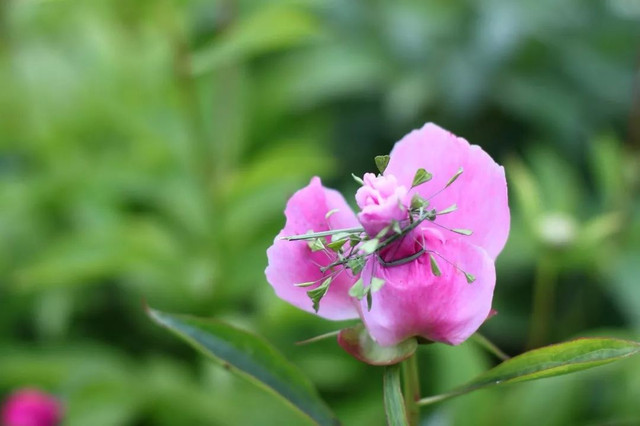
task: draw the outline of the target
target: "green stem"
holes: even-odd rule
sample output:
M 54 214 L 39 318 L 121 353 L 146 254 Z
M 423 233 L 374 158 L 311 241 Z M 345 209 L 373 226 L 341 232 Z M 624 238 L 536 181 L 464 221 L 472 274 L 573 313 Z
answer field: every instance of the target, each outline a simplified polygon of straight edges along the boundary
M 505 361 L 510 358 L 510 357 L 489 340 L 485 337 L 479 333 L 475 333 L 472 337 L 473 340 L 482 347 L 489 352 L 493 354 L 498 358 L 503 361 Z
M 418 363 L 416 354 L 414 354 L 402 363 L 402 369 L 404 384 L 404 398 L 409 424 L 412 426 L 416 426 L 419 424 L 420 412 L 420 408 L 417 404 L 417 402 L 420 398 L 420 389 Z
M 532 316 L 530 326 L 529 338 L 527 346 L 529 349 L 538 347 L 545 344 L 548 338 L 549 326 L 553 320 L 552 318 L 555 305 L 555 291 L 557 274 L 551 255 L 547 254 L 542 256 L 538 263 L 535 278 L 533 299 Z
M 439 402 L 469 392 L 467 391 L 463 391 L 461 392 L 450 392 L 423 398 L 416 402 L 418 406 L 424 406 Z
M 407 419 L 407 415 L 400 384 L 400 364 L 393 364 L 395 365 L 386 366 L 384 370 L 383 383 L 384 404 L 387 421 L 388 426 L 410 426 Z

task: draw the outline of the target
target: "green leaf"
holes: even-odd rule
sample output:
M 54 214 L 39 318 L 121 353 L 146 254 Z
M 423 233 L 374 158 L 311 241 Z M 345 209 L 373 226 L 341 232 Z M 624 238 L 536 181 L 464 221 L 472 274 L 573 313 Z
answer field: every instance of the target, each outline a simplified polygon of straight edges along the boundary
M 408 426 L 409 424 L 403 397 L 401 390 L 400 377 L 400 365 L 391 365 L 384 368 L 383 385 L 384 403 L 387 422 L 388 426 Z
M 441 272 L 435 259 L 433 255 L 431 253 L 429 256 L 431 269 L 434 276 L 441 276 Z
M 374 158 L 376 166 L 381 174 L 383 174 L 387 167 L 390 160 L 390 156 L 388 155 L 380 155 L 382 156 L 377 156 Z
M 339 425 L 338 421 L 309 381 L 294 365 L 290 363 L 265 340 L 248 332 L 240 330 L 222 322 L 194 317 L 170 314 L 147 308 L 147 313 L 154 322 L 166 328 L 206 356 L 230 371 L 258 385 L 282 398 L 292 406 L 320 425 Z
M 475 277 L 475 276 L 469 273 L 465 272 L 464 273 L 464 274 L 468 283 L 470 284 L 474 282 L 476 278 Z
M 423 168 L 419 168 L 416 172 L 413 179 L 412 188 L 413 188 L 422 184 L 432 179 L 432 174 L 428 172 L 424 169 Z
M 444 188 L 446 188 L 453 184 L 463 172 L 463 168 L 461 166 L 456 173 L 456 174 L 453 175 L 447 183 Z
M 408 339 L 394 346 L 379 346 L 370 336 L 366 329 L 361 323 L 355 326 L 341 330 L 338 336 L 338 342 L 342 348 L 357 359 L 371 365 L 389 365 L 398 363 L 411 356 L 415 351 L 417 347 L 417 340 L 413 338 Z
M 318 312 L 320 300 L 322 299 L 327 292 L 332 281 L 333 277 L 329 277 L 322 282 L 319 286 L 314 289 L 307 291 L 307 294 L 313 303 L 313 308 L 316 313 Z
M 419 401 L 419 405 L 426 405 L 476 390 L 496 385 L 526 381 L 556 376 L 575 372 L 606 364 L 637 354 L 640 350 L 640 343 L 612 338 L 582 338 L 529 351 L 507 360 L 490 370 L 482 374 L 467 384 L 451 392 L 426 398 Z

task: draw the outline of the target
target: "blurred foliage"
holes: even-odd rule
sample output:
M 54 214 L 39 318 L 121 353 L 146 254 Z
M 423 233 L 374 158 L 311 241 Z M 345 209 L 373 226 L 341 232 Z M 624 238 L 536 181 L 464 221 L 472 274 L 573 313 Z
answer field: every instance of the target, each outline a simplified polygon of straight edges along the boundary
M 292 343 L 339 326 L 298 311 L 276 298 L 264 277 L 265 251 L 283 223 L 282 211 L 288 197 L 316 174 L 348 194 L 356 189 L 348 174 L 373 170 L 373 155 L 387 153 L 395 140 L 426 121 L 434 121 L 486 149 L 507 169 L 514 223 L 508 246 L 499 259 L 495 307 L 501 314 L 488 322 L 483 331 L 512 355 L 527 347 L 603 331 L 623 337 L 640 338 L 640 201 L 640 100 L 637 93 L 640 4 L 634 0 L 422 1 L 379 2 L 323 0 L 187 0 L 131 1 L 10 0 L 0 4 L 0 393 L 31 384 L 57 393 L 66 401 L 68 425 L 297 424 L 301 419 L 276 399 L 212 366 L 152 325 L 141 311 L 142 298 L 160 309 L 219 317 L 267 337 L 310 377 L 346 425 L 383 424 L 381 372 L 351 359 L 332 340 L 295 348 Z M 639 423 L 640 361 L 635 359 L 582 374 L 481 392 L 440 404 L 423 412 L 425 425 L 538 425 L 542 412 L 548 425 Z M 471 342 L 456 348 L 435 345 L 420 350 L 424 395 L 447 390 L 489 367 L 493 361 Z

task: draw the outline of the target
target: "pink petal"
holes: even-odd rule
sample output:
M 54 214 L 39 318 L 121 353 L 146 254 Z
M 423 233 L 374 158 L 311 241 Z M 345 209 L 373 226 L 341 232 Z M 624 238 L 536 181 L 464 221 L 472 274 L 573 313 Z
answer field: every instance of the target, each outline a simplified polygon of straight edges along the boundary
M 311 230 L 315 232 L 360 226 L 357 218 L 340 193 L 323 187 L 319 178 L 314 177 L 308 186 L 295 193 L 290 199 L 285 210 L 286 222 L 284 229 L 275 237 L 274 244 L 267 250 L 268 266 L 265 272 L 268 281 L 273 287 L 278 297 L 307 312 L 314 312 L 312 302 L 306 292 L 314 287 L 296 287 L 294 284 L 320 280 L 323 276 L 319 268 L 327 265 L 336 259 L 335 254 L 322 251 L 311 252 L 306 241 L 286 241 L 280 237 L 303 234 Z M 347 271 L 343 271 L 333 281 L 327 293 L 321 300 L 318 315 L 328 319 L 339 320 L 357 318 L 358 314 L 352 300 L 347 293 L 355 281 L 354 277 Z M 340 210 L 327 219 L 325 214 L 334 209 Z
M 431 207 L 442 210 L 454 204 L 458 207 L 456 211 L 438 217 L 436 222 L 448 228 L 460 228 L 473 230 L 473 235 L 466 237 L 444 230 L 445 238 L 462 238 L 471 243 L 484 248 L 492 259 L 496 258 L 506 243 L 510 225 L 510 216 L 507 197 L 507 187 L 503 168 L 494 162 L 492 158 L 478 146 L 469 144 L 465 139 L 456 136 L 432 123 L 428 123 L 422 129 L 411 132 L 396 144 L 390 154 L 391 158 L 384 175 L 395 175 L 400 184 L 410 187 L 417 169 L 422 168 L 433 174 L 432 180 L 413 189 L 410 193 L 417 192 L 424 198 L 428 198 L 445 186 L 451 177 L 462 167 L 464 171 L 454 183 L 431 200 Z
M 436 235 L 426 231 L 426 248 L 436 251 L 465 271 L 475 276 L 475 281 L 469 284 L 466 279 L 465 275 L 439 257 L 435 256 L 442 276 L 435 276 L 432 271 L 428 253 L 414 261 L 400 266 L 384 267 L 374 258 L 370 258 L 363 272 L 364 282 L 372 275 L 385 280 L 385 285 L 372 296 L 372 309 L 368 312 L 366 300 L 362 300 L 360 308 L 362 318 L 371 336 L 382 346 L 394 345 L 412 336 L 421 336 L 431 340 L 456 345 L 464 341 L 476 331 L 489 316 L 495 283 L 495 273 L 493 261 L 484 250 L 461 239 L 442 241 Z

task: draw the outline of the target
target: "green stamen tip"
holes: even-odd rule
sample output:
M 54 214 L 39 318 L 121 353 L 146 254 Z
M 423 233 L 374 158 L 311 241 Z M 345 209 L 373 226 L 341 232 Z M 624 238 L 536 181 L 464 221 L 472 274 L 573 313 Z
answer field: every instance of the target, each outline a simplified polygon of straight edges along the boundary
M 412 188 L 413 188 L 422 184 L 432 179 L 432 174 L 428 172 L 424 169 L 423 168 L 419 168 L 416 172 L 413 179 Z
M 429 256 L 431 269 L 433 274 L 433 275 L 438 277 L 441 276 L 441 272 L 435 259 L 433 255 L 430 254 Z
M 390 160 L 390 156 L 388 155 L 379 155 L 381 156 L 376 156 L 374 159 L 376 166 L 381 174 L 383 174 L 386 169 L 388 165 Z

